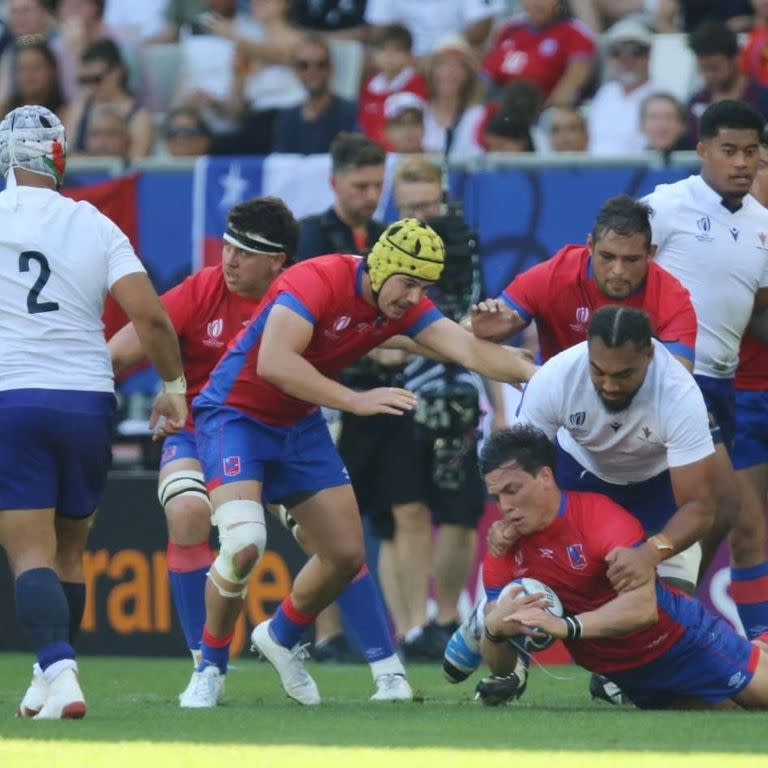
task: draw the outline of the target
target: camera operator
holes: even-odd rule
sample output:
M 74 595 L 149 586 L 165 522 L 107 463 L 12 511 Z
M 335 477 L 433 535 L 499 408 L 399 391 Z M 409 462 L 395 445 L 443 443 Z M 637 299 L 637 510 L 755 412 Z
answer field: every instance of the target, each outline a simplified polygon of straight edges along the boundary
M 389 487 L 390 508 L 372 507 L 369 511 L 374 532 L 381 538 L 379 573 L 387 604 L 403 643 L 406 658 L 415 660 L 440 659 L 458 620 L 457 602 L 472 568 L 476 545 L 476 526 L 483 513 L 485 494 L 476 459 L 477 428 L 480 418 L 480 392 L 485 384 L 480 377 L 456 366 L 417 357 L 411 358 L 404 369 L 404 386 L 420 395 L 416 413 L 400 418 L 401 436 L 387 463 L 398 483 Z M 444 314 L 459 323 L 482 292 L 476 239 L 467 226 L 458 205 L 444 204 L 443 175 L 440 166 L 419 157 L 404 161 L 396 171 L 394 188 L 399 217 L 416 217 L 428 222 L 445 241 L 446 267 L 437 288 L 429 294 Z M 436 621 L 428 623 L 426 611 L 430 577 L 434 578 L 438 608 Z M 498 388 L 488 391 L 494 406 L 500 400 Z M 439 527 L 433 546 L 433 523 Z

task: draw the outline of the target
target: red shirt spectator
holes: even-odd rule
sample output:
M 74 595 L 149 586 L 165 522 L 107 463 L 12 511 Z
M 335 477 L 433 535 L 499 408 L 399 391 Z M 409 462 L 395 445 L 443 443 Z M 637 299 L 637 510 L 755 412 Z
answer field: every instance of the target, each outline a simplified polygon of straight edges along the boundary
M 749 77 L 764 86 L 768 86 L 768 24 L 757 24 L 752 30 L 745 46 L 742 50 L 740 56 L 740 70 Z
M 525 14 L 510 20 L 500 28 L 483 64 L 484 70 L 496 85 L 502 86 L 512 81 L 524 79 L 534 83 L 549 97 L 574 61 L 586 59 L 591 62 L 595 55 L 596 47 L 591 32 L 579 22 L 568 20 L 561 20 L 545 26 L 533 26 Z

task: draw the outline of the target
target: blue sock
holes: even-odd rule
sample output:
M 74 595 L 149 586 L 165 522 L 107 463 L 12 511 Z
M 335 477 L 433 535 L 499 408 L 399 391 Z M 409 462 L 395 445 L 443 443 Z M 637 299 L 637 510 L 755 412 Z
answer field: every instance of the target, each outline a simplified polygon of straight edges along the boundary
M 15 599 L 17 616 L 23 625 L 34 650 L 37 654 L 52 644 L 62 643 L 69 646 L 69 625 L 70 619 L 68 602 L 60 581 L 55 572 L 49 568 L 36 568 L 23 573 L 15 580 Z
M 84 613 L 86 598 L 86 589 L 84 583 L 66 582 L 62 582 L 61 585 L 66 597 L 69 609 L 69 643 L 73 646 L 79 633 Z
M 292 648 L 300 641 L 302 637 L 315 620 L 315 616 L 297 611 L 293 605 L 290 593 L 283 601 L 270 621 L 269 628 L 272 638 L 279 644 L 286 648 Z
M 730 593 L 736 605 L 738 614 L 748 638 L 753 639 L 768 631 L 768 562 L 764 562 L 758 565 L 746 568 L 731 568 L 731 580 Z
M 56 662 L 68 659 L 75 660 L 75 651 L 69 643 L 65 642 L 55 642 L 48 645 L 41 649 L 37 653 L 37 658 L 40 668 L 44 671 Z
M 200 649 L 201 645 L 206 614 L 205 603 L 205 588 L 208 571 L 213 560 L 213 555 L 207 542 L 185 548 L 170 541 L 167 550 L 168 575 L 176 611 L 189 649 L 194 650 Z
M 202 659 L 197 669 L 201 671 L 207 666 L 217 666 L 221 674 L 226 674 L 227 670 L 230 653 L 230 648 L 234 632 L 224 637 L 219 638 L 211 635 L 205 627 L 202 632 L 201 642 L 199 646 L 201 650 Z
M 354 636 L 360 650 L 369 664 L 395 655 L 395 651 L 386 615 L 380 594 L 372 576 L 365 564 L 356 578 L 346 588 L 337 600 L 345 624 Z

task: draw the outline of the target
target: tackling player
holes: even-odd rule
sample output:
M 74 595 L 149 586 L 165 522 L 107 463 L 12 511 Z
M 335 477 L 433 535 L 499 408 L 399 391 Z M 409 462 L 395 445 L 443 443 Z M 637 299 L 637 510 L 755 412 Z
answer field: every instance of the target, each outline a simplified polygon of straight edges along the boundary
M 416 398 L 408 391 L 391 387 L 355 392 L 336 381 L 343 370 L 367 352 L 397 334 L 407 334 L 428 350 L 491 378 L 515 382 L 527 380 L 535 369 L 521 354 L 478 339 L 440 314 L 424 294 L 440 277 L 444 262 L 444 244 L 431 228 L 412 218 L 388 226 L 367 257 L 331 255 L 308 260 L 287 270 L 272 285 L 253 318 L 220 361 L 194 406 L 198 443 L 222 550 L 211 568 L 206 595 L 206 636 L 211 640 L 202 647 L 215 661 L 215 647 L 231 637 L 240 609 L 242 591 L 266 544 L 262 500 L 286 504 L 317 550 L 297 576 L 292 591 L 271 619 L 257 626 L 252 633 L 253 646 L 274 665 L 289 696 L 306 705 L 320 703 L 319 691 L 301 661 L 298 642 L 318 613 L 339 595 L 363 564 L 364 548 L 358 508 L 347 475 L 318 407 L 323 406 L 365 415 L 380 413 L 400 414 L 414 408 Z
M 486 300 L 472 309 L 472 331 L 481 338 L 502 341 L 519 332 L 531 322 L 535 320 L 543 361 L 585 339 L 591 316 L 603 305 L 620 305 L 642 309 L 650 316 L 656 336 L 689 370 L 693 370 L 697 322 L 689 293 L 678 280 L 654 263 L 655 246 L 651 242 L 650 208 L 625 195 L 609 199 L 599 212 L 586 246 L 567 245 L 553 257 L 517 276 L 504 290 L 499 298 Z
M 86 594 L 82 559 L 87 536 L 105 484 L 111 457 L 112 419 L 115 408 L 113 376 L 101 320 L 108 291 L 135 324 L 142 345 L 165 382 L 164 391 L 156 401 L 150 422 L 159 437 L 182 429 L 187 413 L 179 346 L 171 324 L 138 258 L 121 230 L 87 202 L 75 202 L 58 194 L 66 164 L 66 135 L 59 118 L 41 106 L 23 106 L 7 114 L 0 125 L 0 170 L 7 179 L 7 189 L 0 194 L 0 350 L 0 544 L 6 553 L 15 582 L 15 607 L 37 655 L 32 684 L 20 704 L 19 715 L 40 719 L 83 718 L 87 706 L 78 679 L 73 641 L 82 620 Z
M 478 694 L 486 703 L 497 704 L 520 695 L 526 677 L 515 671 L 517 652 L 507 640 L 521 633 L 537 635 L 537 629 L 563 640 L 577 663 L 612 680 L 640 708 L 718 708 L 737 705 L 746 708 L 768 708 L 768 654 L 763 643 L 752 643 L 737 634 L 726 621 L 708 612 L 702 604 L 655 579 L 617 587 L 611 572 L 620 553 L 629 548 L 656 547 L 635 517 L 603 495 L 562 491 L 555 479 L 556 452 L 546 434 L 534 427 L 521 425 L 492 434 L 481 452 L 480 463 L 489 492 L 497 501 L 507 525 L 514 531 L 515 541 L 503 556 L 486 555 L 483 572 L 487 601 L 481 649 L 493 675 L 478 684 Z M 525 598 L 514 590 L 496 603 L 503 586 L 522 576 L 538 579 L 554 590 L 563 604 L 565 618 L 557 618 L 543 610 L 541 596 Z
M 738 362 L 741 339 L 753 313 L 768 308 L 768 248 L 765 244 L 766 211 L 749 193 L 759 162 L 758 150 L 764 122 L 760 114 L 743 102 L 724 100 L 708 106 L 701 118 L 698 149 L 702 173 L 670 185 L 661 185 L 644 200 L 652 207 L 653 242 L 658 246 L 657 263 L 677 277 L 690 292 L 699 322 L 694 374 L 707 402 L 716 446 L 716 469 L 717 515 L 715 524 L 703 543 L 705 569 L 729 526 L 732 583 L 739 585 L 733 594 L 745 632 L 752 638 L 768 627 L 768 570 L 763 541 L 753 534 L 760 523 L 751 518 L 763 514 L 761 509 L 740 503 L 739 490 L 729 455 L 732 448 L 734 429 L 734 377 Z
M 252 199 L 233 208 L 228 215 L 221 264 L 201 270 L 161 297 L 180 340 L 190 401 L 199 394 L 226 347 L 248 321 L 273 281 L 293 259 L 298 239 L 298 224 L 283 202 L 277 198 L 267 197 Z M 209 544 L 211 509 L 196 443 L 191 413 L 185 429 L 164 442 L 158 485 L 158 497 L 165 512 L 169 535 L 167 559 L 174 603 L 196 666 L 189 684 L 179 698 L 182 708 L 215 707 L 223 696 L 229 644 L 215 648 L 216 664 L 202 657 L 201 645 L 204 636 L 206 576 L 215 558 Z M 339 601 L 347 623 L 369 645 L 364 648 L 367 660 L 371 662 L 376 686 L 375 700 L 401 700 L 413 698 L 403 667 L 391 649 L 390 634 L 379 593 L 365 565 L 355 581 Z M 110 340 L 109 346 L 116 370 L 134 365 L 143 355 L 134 327 L 130 323 Z M 364 607 L 347 611 L 348 603 L 356 598 Z M 296 537 L 305 546 L 305 535 Z

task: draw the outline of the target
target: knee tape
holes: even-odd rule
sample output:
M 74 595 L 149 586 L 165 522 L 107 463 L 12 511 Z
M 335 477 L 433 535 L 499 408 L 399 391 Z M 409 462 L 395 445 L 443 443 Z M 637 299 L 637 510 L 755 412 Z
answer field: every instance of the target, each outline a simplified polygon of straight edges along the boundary
M 221 505 L 213 515 L 212 521 L 218 528 L 220 551 L 214 563 L 215 572 L 230 582 L 243 585 L 243 590 L 236 593 L 225 593 L 213 577 L 214 569 L 211 570 L 211 579 L 221 594 L 226 597 L 234 597 L 243 595 L 253 569 L 257 563 L 245 573 L 241 573 L 235 566 L 234 557 L 248 546 L 255 546 L 258 550 L 260 560 L 265 548 L 267 539 L 263 505 L 257 502 L 244 500 L 234 500 Z
M 160 481 L 158 488 L 158 497 L 161 505 L 164 509 L 166 504 L 176 498 L 185 497 L 192 497 L 203 500 L 210 509 L 210 502 L 202 472 L 191 470 L 180 470 L 169 475 Z

